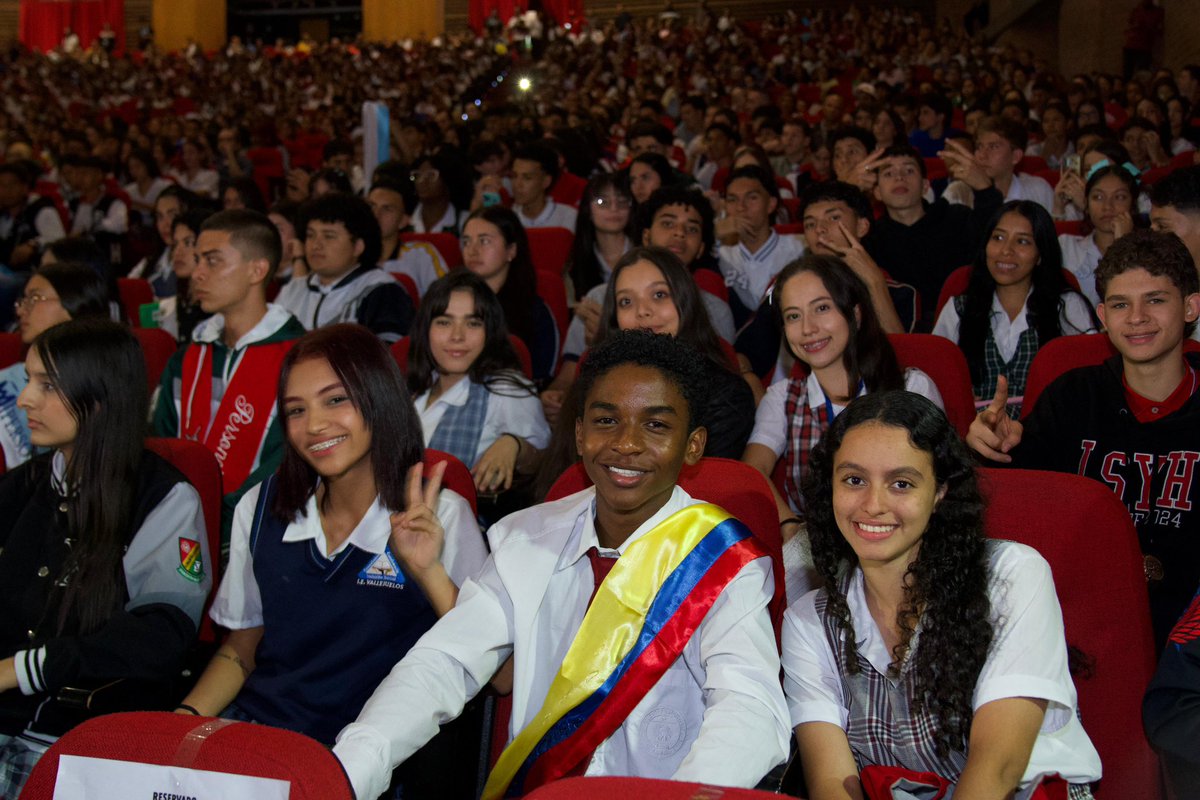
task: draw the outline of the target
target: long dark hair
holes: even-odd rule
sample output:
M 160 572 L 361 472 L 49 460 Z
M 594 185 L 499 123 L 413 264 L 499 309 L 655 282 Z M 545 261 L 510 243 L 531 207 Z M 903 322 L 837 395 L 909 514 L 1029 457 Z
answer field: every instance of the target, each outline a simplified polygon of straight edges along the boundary
M 491 389 L 498 383 L 506 383 L 526 394 L 533 390 L 515 378 L 521 369 L 518 357 L 509 340 L 504 313 L 496 296 L 481 277 L 467 270 L 455 270 L 432 283 L 419 305 L 411 330 L 407 374 L 407 386 L 414 396 L 422 394 L 434 385 L 437 366 L 430 347 L 429 333 L 433 320 L 445 313 L 453 291 L 466 291 L 472 296 L 475 314 L 484 324 L 484 348 L 470 367 L 468 377 L 473 381 L 487 385 Z
M 64 310 L 74 319 L 90 317 L 110 318 L 111 311 L 110 304 L 111 297 L 107 281 L 91 267 L 85 264 L 68 261 L 61 261 L 39 267 L 34 273 L 49 282 L 54 289 Z
M 846 599 L 844 582 L 859 560 L 837 525 L 833 507 L 834 459 L 848 431 L 860 425 L 873 422 L 906 430 L 912 446 L 931 455 L 936 480 L 946 490 L 929 520 L 914 561 L 908 565 L 904 580 L 905 601 L 896 618 L 903 637 L 892 653 L 891 676 L 896 677 L 911 648 L 916 627 L 921 624 L 920 640 L 913 654 L 913 693 L 918 709 L 934 716 L 934 743 L 939 754 L 965 750 L 971 723 L 973 693 L 992 641 L 991 606 L 987 591 L 989 571 L 983 526 L 984 503 L 978 487 L 972 456 L 941 410 L 925 397 L 903 391 L 872 392 L 852 402 L 833 422 L 812 453 L 802 486 L 814 563 L 825 582 L 829 612 L 841 633 L 842 656 L 851 675 L 861 671 L 851 612 Z
M 408 469 L 423 458 L 423 437 L 418 418 L 398 366 L 384 344 L 368 329 L 356 324 L 336 324 L 311 331 L 296 342 L 283 362 L 277 387 L 277 413 L 280 420 L 285 420 L 284 401 L 289 375 L 297 363 L 313 359 L 325 359 L 344 387 L 354 408 L 360 413 L 371 436 L 370 455 L 377 491 L 383 505 L 391 511 L 402 511 L 406 506 L 405 483 Z M 278 487 L 272 511 L 280 519 L 290 522 L 305 514 L 305 506 L 318 487 L 318 475 L 289 442 L 277 473 Z
M 990 330 L 993 299 L 996 289 L 996 283 L 987 267 L 987 245 L 1002 217 L 1009 213 L 1018 213 L 1030 222 L 1039 258 L 1032 272 L 1032 289 L 1027 302 L 1028 326 L 1037 333 L 1039 348 L 1061 335 L 1060 316 L 1064 304 L 1062 295 L 1070 289 L 1062 273 L 1062 257 L 1053 222 L 1047 211 L 1036 202 L 1021 200 L 1004 203 L 992 216 L 985 228 L 985 234 L 978 250 L 966 292 L 958 342 L 968 361 L 973 384 L 978 387 L 983 381 L 986 341 Z
M 599 344 L 619 328 L 616 316 L 616 288 L 618 275 L 628 267 L 640 261 L 647 261 L 659 269 L 668 285 L 679 319 L 678 339 L 694 347 L 710 361 L 728 371 L 734 371 L 714 329 L 694 278 L 675 254 L 665 248 L 651 247 L 638 247 L 627 252 L 615 265 L 605 293 L 597 335 L 594 344 Z
M 904 388 L 904 377 L 893 348 L 876 315 L 865 283 L 838 257 L 810 253 L 787 264 L 777 276 L 771 302 L 778 329 L 784 331 L 782 291 L 788 280 L 804 272 L 812 272 L 820 279 L 837 309 L 849 326 L 849 337 L 842 358 L 852 396 L 861 380 L 868 392 Z M 793 357 L 803 361 L 784 336 L 784 341 Z
M 603 268 L 595 255 L 596 229 L 592 214 L 593 200 L 610 191 L 630 202 L 630 212 L 624 233 L 630 239 L 633 226 L 632 199 L 625 173 L 602 173 L 593 177 L 587 184 L 579 208 L 569 263 L 569 271 L 577 298 L 583 297 L 587 291 L 604 281 Z
M 532 350 L 536 339 L 533 309 L 538 301 L 536 275 L 526 232 L 517 215 L 509 209 L 502 206 L 481 207 L 469 215 L 464 225 L 475 219 L 480 219 L 493 225 L 499 230 L 507 246 L 516 245 L 516 254 L 510 263 L 504 284 L 496 294 L 504 311 L 505 322 L 509 330 L 523 340 Z
M 1129 210 L 1136 223 L 1138 213 L 1137 202 L 1139 191 L 1139 183 L 1137 177 L 1133 176 L 1122 164 L 1108 163 L 1102 166 L 1098 166 L 1088 175 L 1085 187 L 1085 217 L 1084 222 L 1085 230 L 1089 232 L 1094 229 L 1090 211 L 1090 194 L 1100 180 L 1110 175 L 1116 177 L 1124 184 L 1130 195 Z
M 95 631 L 122 603 L 121 559 L 130 536 L 138 471 L 143 452 L 143 439 L 149 403 L 145 362 L 140 344 L 127 327 L 107 319 L 88 317 L 59 324 L 44 331 L 33 344 L 50 379 L 78 426 L 64 473 L 64 485 L 75 490 L 67 501 L 67 520 L 74 541 L 63 573 L 70 576 L 59 609 L 58 632 L 66 630 L 68 618 L 76 618 L 80 633 Z

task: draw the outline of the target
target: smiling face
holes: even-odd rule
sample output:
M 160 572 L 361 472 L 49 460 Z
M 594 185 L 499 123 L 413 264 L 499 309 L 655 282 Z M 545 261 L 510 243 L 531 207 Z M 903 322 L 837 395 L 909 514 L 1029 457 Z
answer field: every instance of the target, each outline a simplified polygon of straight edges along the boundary
M 679 316 L 669 285 L 659 268 L 649 261 L 641 260 L 621 270 L 616 279 L 614 296 L 617 323 L 620 330 L 643 329 L 674 336 L 678 334 Z
M 892 567 L 903 573 L 916 558 L 929 521 L 945 490 L 938 486 L 931 454 L 913 446 L 906 429 L 869 421 L 847 431 L 833 458 L 833 510 L 837 526 L 865 569 Z
M 656 369 L 634 364 L 617 366 L 596 380 L 584 400 L 581 418 L 576 421 L 576 445 L 587 474 L 596 486 L 597 526 L 611 537 L 606 546 L 616 546 L 663 506 L 670 497 L 683 464 L 695 464 L 703 454 L 706 437 L 703 427 L 690 431 L 688 403 L 677 386 Z
M 832 366 L 843 366 L 843 356 L 850 339 L 850 325 L 834 302 L 822 279 L 815 272 L 805 271 L 790 277 L 780 289 L 780 298 L 785 337 L 794 355 L 807 364 L 815 373 Z
M 1110 340 L 1126 362 L 1141 364 L 1165 363 L 1179 358 L 1186 322 L 1194 321 L 1200 313 L 1200 295 L 1184 296 L 1166 275 L 1155 276 L 1143 269 L 1131 269 L 1114 276 L 1106 284 L 1104 302 L 1096 309 L 1102 325 L 1107 329 Z
M 868 156 L 868 150 L 864 143 L 856 138 L 849 137 L 838 140 L 834 145 L 832 151 L 832 164 L 834 173 L 840 181 L 850 182 L 855 167 Z
M 40 447 L 60 449 L 69 455 L 70 449 L 78 434 L 78 422 L 52 380 L 36 348 L 31 348 L 25 359 L 25 369 L 30 381 L 18 396 L 18 407 L 27 413 L 31 444 Z
M 1030 286 L 1032 282 L 1032 273 L 1040 257 L 1033 233 L 1032 223 L 1020 213 L 1012 211 L 1002 216 L 989 237 L 985 250 L 987 269 L 998 286 Z
M 846 238 L 839 227 L 839 223 L 860 240 L 869 229 L 869 223 L 859 217 L 847 203 L 841 200 L 818 200 L 811 203 L 805 208 L 803 221 L 806 244 L 810 251 L 824 255 L 839 255 L 821 240 L 828 240 L 839 246 L 849 245 Z
M 456 379 L 465 376 L 484 348 L 486 335 L 484 321 L 476 312 L 474 298 L 471 292 L 466 290 L 451 291 L 446 310 L 431 320 L 429 334 L 430 349 L 439 374 L 444 379 Z
M 703 229 L 703 219 L 699 211 L 690 205 L 666 205 L 656 212 L 651 224 L 643 234 L 643 245 L 663 247 L 671 251 L 688 267 L 699 255 L 704 244 Z
M 353 405 L 348 392 L 327 360 L 323 358 L 312 358 L 298 362 L 291 368 L 285 388 L 283 409 L 288 443 L 323 479 L 334 479 L 354 475 L 364 475 L 373 480 L 371 465 L 371 433 L 358 409 Z
M 1131 213 L 1133 197 L 1126 183 L 1116 176 L 1110 174 L 1096 181 L 1086 199 L 1088 216 L 1096 229 L 1106 233 L 1112 233 L 1114 220 L 1118 215 Z

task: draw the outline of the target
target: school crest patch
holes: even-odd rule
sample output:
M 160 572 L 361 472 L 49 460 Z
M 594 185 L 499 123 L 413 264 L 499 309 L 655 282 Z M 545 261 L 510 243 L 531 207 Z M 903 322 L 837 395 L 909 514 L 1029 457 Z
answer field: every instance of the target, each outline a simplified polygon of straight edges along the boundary
M 357 579 L 358 584 L 390 588 L 402 588 L 407 580 L 396 559 L 388 548 L 370 561 L 360 572 Z
M 200 544 L 197 540 L 180 537 L 178 541 L 179 545 L 180 563 L 176 571 L 186 579 L 198 584 L 204 577 L 204 568 Z

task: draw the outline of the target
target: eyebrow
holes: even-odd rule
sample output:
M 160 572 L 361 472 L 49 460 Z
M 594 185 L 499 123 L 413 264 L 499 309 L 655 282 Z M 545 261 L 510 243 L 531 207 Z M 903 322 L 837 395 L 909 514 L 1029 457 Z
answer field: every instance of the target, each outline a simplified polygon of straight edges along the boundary
M 214 248 L 201 252 L 200 255 L 206 258 L 212 255 L 220 255 L 221 253 L 220 248 Z
M 344 390 L 343 384 L 339 381 L 338 381 L 323 388 L 316 393 L 316 396 L 321 396 L 340 389 Z M 302 400 L 302 398 L 294 396 L 287 396 L 283 399 L 285 403 L 289 402 Z
M 922 479 L 926 476 L 919 470 L 911 467 L 901 467 L 888 471 L 886 474 L 889 479 L 904 477 Z M 869 472 L 867 468 L 852 462 L 841 462 L 835 468 L 835 472 L 851 470 L 849 471 Z

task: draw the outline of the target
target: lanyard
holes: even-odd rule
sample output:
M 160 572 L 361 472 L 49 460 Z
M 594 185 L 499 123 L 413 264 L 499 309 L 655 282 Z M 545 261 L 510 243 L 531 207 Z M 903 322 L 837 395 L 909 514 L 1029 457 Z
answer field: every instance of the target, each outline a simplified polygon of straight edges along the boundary
M 832 401 L 822 387 L 822 392 L 824 395 L 824 403 L 828 422 L 832 423 L 836 416 L 833 409 Z M 865 382 L 861 379 L 854 397 L 855 398 L 865 393 Z

